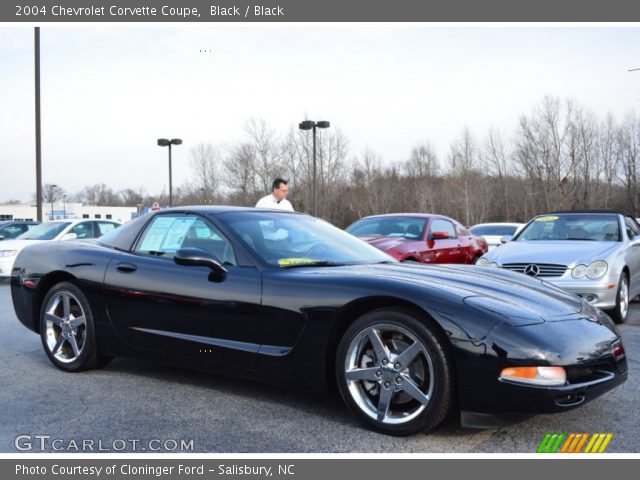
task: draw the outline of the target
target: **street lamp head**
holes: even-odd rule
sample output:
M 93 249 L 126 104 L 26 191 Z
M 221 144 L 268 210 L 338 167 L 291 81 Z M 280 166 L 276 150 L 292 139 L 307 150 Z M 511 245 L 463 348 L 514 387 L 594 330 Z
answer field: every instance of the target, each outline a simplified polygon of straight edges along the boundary
M 182 139 L 179 139 L 175 138 L 177 139 L 172 139 L 170 143 L 174 145 L 181 145 L 182 143 Z
M 310 130 L 315 127 L 315 122 L 310 120 L 306 120 L 304 121 L 299 123 L 299 129 L 304 130 Z
M 328 121 L 318 121 L 316 124 L 317 127 L 320 128 L 329 128 L 330 126 L 330 122 Z
M 170 143 L 171 142 L 167 139 L 162 138 L 157 140 L 157 145 L 160 146 L 168 146 Z

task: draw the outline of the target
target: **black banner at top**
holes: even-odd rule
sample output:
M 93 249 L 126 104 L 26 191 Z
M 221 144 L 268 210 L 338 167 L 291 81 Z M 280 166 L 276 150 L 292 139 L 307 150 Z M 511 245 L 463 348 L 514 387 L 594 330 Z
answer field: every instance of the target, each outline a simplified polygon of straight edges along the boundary
M 0 2 L 0 22 L 25 22 L 34 23 L 57 22 L 292 22 L 635 22 L 640 21 L 640 3 L 626 0 L 503 0 L 187 0 L 16 0 Z

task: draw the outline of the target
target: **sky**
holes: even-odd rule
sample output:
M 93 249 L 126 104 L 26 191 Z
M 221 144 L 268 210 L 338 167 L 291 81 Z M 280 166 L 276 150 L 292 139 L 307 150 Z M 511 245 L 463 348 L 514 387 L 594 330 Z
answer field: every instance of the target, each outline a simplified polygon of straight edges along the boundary
M 156 146 L 157 138 L 182 138 L 183 145 L 173 148 L 173 188 L 189 181 L 189 148 L 201 142 L 227 146 L 244 139 L 243 127 L 250 118 L 263 119 L 282 136 L 304 119 L 327 120 L 349 138 L 350 159 L 367 149 L 378 153 L 385 163 L 407 159 L 415 143 L 430 141 L 443 159 L 451 143 L 467 126 L 479 140 L 493 127 L 511 135 L 521 115 L 530 113 L 545 95 L 572 99 L 602 118 L 610 112 L 618 119 L 640 107 L 640 73 L 627 70 L 640 67 L 640 26 L 548 26 L 325 24 L 200 25 L 170 26 L 149 25 L 76 27 L 56 25 L 41 27 L 42 151 L 43 183 L 54 183 L 72 194 L 91 184 L 104 183 L 115 190 L 142 187 L 150 194 L 168 189 L 168 149 Z M 0 25 L 0 200 L 30 200 L 35 192 L 35 143 L 33 27 Z

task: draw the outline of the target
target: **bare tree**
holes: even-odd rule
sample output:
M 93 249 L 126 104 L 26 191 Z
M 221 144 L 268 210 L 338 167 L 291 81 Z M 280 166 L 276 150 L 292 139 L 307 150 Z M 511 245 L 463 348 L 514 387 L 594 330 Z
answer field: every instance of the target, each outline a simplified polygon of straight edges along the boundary
M 619 130 L 618 137 L 618 153 L 621 168 L 620 175 L 621 182 L 625 189 L 628 204 L 633 214 L 637 216 L 639 210 L 638 193 L 638 173 L 639 143 L 638 120 L 635 115 L 630 114 L 624 120 Z
M 435 184 L 440 171 L 440 165 L 433 145 L 429 142 L 425 142 L 417 144 L 412 148 L 410 158 L 405 162 L 404 167 L 408 179 L 412 179 L 413 186 L 414 202 L 410 209 L 425 212 L 435 212 Z
M 244 130 L 248 138 L 248 145 L 250 145 L 252 150 L 254 171 L 256 176 L 257 183 L 261 191 L 270 192 L 273 179 L 281 175 L 282 168 L 280 164 L 279 153 L 274 130 L 263 120 L 250 119 L 245 125 Z
M 597 197 L 602 199 L 600 206 L 605 209 L 608 209 L 612 198 L 613 185 L 619 168 L 620 158 L 616 153 L 616 135 L 617 127 L 612 115 L 608 114 L 606 118 L 599 128 L 597 140 L 598 144 L 599 154 L 601 161 L 601 167 L 598 172 L 597 179 L 604 182 L 604 194 Z
M 43 201 L 46 203 L 54 203 L 62 199 L 65 194 L 65 192 L 63 188 L 59 186 L 52 184 L 47 183 L 42 187 Z
M 191 186 L 195 194 L 197 203 L 215 202 L 218 200 L 220 171 L 221 169 L 221 164 L 219 148 L 214 146 L 210 143 L 206 143 L 201 142 L 190 149 L 190 165 L 195 177 L 195 183 Z
M 472 184 L 476 181 L 477 171 L 479 164 L 478 153 L 475 141 L 469 129 L 465 127 L 458 139 L 454 140 L 450 146 L 449 161 L 449 166 L 451 177 L 458 186 L 462 194 L 462 209 L 461 213 L 464 219 L 465 225 L 471 225 L 474 219 L 472 201 Z

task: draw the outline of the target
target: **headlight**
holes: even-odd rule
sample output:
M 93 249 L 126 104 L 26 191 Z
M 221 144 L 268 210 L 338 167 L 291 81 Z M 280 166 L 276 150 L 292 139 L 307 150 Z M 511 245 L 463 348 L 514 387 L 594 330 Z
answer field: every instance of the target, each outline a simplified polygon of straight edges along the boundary
M 572 278 L 579 279 L 585 277 L 585 276 L 590 279 L 597 279 L 605 275 L 608 269 L 607 263 L 601 260 L 598 260 L 593 262 L 588 266 L 580 264 L 575 267 L 572 272 Z
M 19 250 L 0 250 L 0 257 L 11 257 L 17 255 L 18 251 Z
M 575 266 L 572 272 L 572 277 L 576 279 L 583 278 L 586 274 L 588 267 L 585 265 L 580 264 L 580 265 Z
M 608 266 L 606 262 L 600 260 L 592 263 L 588 267 L 586 272 L 586 276 L 591 279 L 597 279 L 605 275 L 608 269 Z

